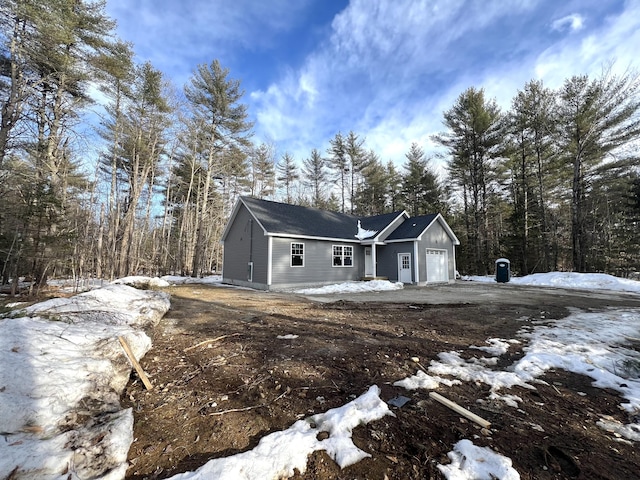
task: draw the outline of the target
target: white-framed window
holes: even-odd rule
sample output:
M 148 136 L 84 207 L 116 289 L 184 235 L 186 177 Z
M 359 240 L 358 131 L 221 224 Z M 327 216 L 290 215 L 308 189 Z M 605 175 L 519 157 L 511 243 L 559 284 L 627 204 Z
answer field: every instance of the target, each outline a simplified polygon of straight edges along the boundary
M 291 242 L 291 267 L 304 267 L 304 243 L 299 243 Z
M 332 266 L 337 267 L 353 267 L 353 246 L 341 245 L 332 245 Z

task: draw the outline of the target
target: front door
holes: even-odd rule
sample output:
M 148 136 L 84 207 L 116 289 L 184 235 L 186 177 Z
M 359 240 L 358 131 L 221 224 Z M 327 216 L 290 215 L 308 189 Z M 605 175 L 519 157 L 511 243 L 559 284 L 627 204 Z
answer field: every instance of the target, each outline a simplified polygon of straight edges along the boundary
M 411 254 L 407 253 L 399 253 L 398 256 L 398 281 L 404 283 L 412 283 L 411 266 Z
M 373 262 L 372 251 L 371 247 L 365 247 L 365 277 L 372 277 L 373 275 Z

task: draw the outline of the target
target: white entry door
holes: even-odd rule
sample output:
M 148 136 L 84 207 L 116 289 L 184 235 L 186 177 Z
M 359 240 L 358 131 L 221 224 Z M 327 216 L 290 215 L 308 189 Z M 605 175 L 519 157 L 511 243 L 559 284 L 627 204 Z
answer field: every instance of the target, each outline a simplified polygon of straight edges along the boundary
M 371 247 L 365 247 L 365 277 L 369 277 L 373 276 L 373 262 L 372 251 Z
M 448 259 L 448 253 L 446 250 L 434 249 L 427 249 L 426 252 L 427 283 L 436 282 L 449 282 Z
M 411 254 L 405 253 L 399 253 L 398 256 L 398 281 L 404 283 L 412 283 L 411 266 Z

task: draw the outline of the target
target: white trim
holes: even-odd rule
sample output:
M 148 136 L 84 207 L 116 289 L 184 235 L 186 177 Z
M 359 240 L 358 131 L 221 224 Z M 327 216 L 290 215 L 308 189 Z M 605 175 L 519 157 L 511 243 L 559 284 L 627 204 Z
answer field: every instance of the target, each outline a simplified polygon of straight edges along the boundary
M 273 261 L 272 257 L 273 253 L 273 241 L 272 237 L 268 237 L 268 247 L 267 270 L 267 286 L 271 286 L 272 282 L 272 271 Z
M 425 257 L 426 279 L 426 283 L 435 283 L 450 282 L 449 268 L 448 255 L 448 250 L 446 249 L 437 248 L 425 247 Z M 428 262 L 427 258 L 429 255 L 428 251 L 444 252 L 444 259 L 446 276 L 446 280 L 440 280 L 430 281 L 429 279 Z
M 388 229 L 392 227 L 399 218 L 403 216 L 404 216 L 406 220 L 409 216 L 405 209 L 400 214 L 391 221 L 388 223 L 386 227 L 371 238 L 367 239 L 370 240 L 374 239 L 373 240 L 377 239 L 383 235 Z M 394 231 L 398 226 L 400 225 L 396 226 L 395 225 Z
M 415 283 L 419 285 L 419 266 L 418 245 L 418 241 L 414 241 L 414 259 L 415 279 Z
M 376 242 L 371 245 L 372 250 L 371 251 L 372 255 L 371 256 L 372 264 L 372 268 L 373 278 L 377 278 L 377 255 Z
M 332 268 L 350 268 L 354 266 L 354 246 L 350 245 L 332 244 L 331 247 L 331 264 Z M 340 255 L 342 264 L 340 265 L 334 265 L 334 259 L 337 255 L 334 254 L 334 248 L 339 246 L 342 250 L 342 254 Z M 344 265 L 344 258 L 351 258 L 351 265 Z M 345 248 L 351 248 L 351 255 L 345 255 Z
M 398 282 L 407 283 L 411 283 L 412 278 L 411 271 L 411 256 L 412 254 L 408 252 L 399 252 L 401 253 L 397 253 L 397 262 L 398 278 Z M 402 257 L 405 256 L 409 256 L 409 264 L 410 278 L 409 282 L 402 282 L 401 274 L 402 268 Z
M 354 240 L 342 238 L 326 237 L 311 236 L 295 234 L 279 233 L 266 233 L 264 234 L 271 237 L 284 238 L 305 239 L 310 240 L 314 240 L 329 241 L 343 243 L 348 243 L 361 244 L 361 242 L 356 239 Z
M 290 242 L 289 256 L 290 258 L 290 267 L 293 268 L 303 268 L 305 265 L 305 244 L 302 242 Z M 302 265 L 293 265 L 293 254 L 292 250 L 294 244 L 298 245 L 302 245 Z

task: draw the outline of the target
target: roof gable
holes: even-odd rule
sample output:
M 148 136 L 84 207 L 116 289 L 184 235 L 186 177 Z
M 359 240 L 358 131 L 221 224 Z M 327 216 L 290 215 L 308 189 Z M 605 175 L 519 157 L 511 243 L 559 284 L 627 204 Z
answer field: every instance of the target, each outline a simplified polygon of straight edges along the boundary
M 440 223 L 443 228 L 455 245 L 459 245 L 460 242 L 444 219 L 441 214 L 429 214 L 425 215 L 407 218 L 395 231 L 394 231 L 387 237 L 386 241 L 415 240 L 422 236 L 427 229 L 436 221 Z

